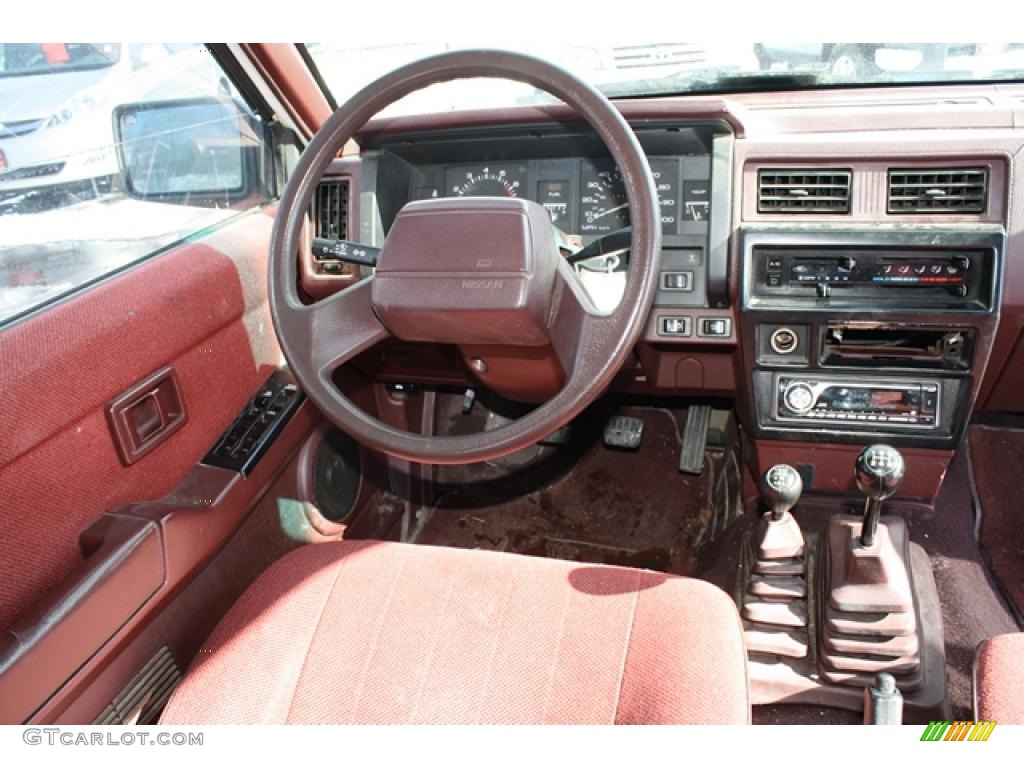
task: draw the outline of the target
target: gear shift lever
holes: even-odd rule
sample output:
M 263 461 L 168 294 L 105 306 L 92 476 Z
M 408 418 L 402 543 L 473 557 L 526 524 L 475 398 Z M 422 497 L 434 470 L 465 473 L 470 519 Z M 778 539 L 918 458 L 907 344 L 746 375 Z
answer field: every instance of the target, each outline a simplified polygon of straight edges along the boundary
M 779 559 L 790 560 L 803 557 L 805 541 L 798 523 L 790 512 L 800 498 L 803 486 L 799 473 L 790 465 L 781 464 L 771 467 L 764 475 L 761 482 L 762 496 L 771 510 L 761 518 L 752 540 L 756 551 L 756 559 L 760 562 Z M 797 570 L 802 573 L 802 564 L 796 564 Z
M 867 446 L 856 459 L 856 484 L 866 498 L 863 518 L 841 513 L 830 517 L 823 541 L 818 633 L 818 673 L 830 685 L 872 687 L 881 673 L 891 674 L 898 689 L 911 698 L 945 701 L 945 682 L 941 627 L 928 612 L 937 611 L 937 598 L 927 555 L 910 541 L 907 520 L 897 515 L 881 516 L 883 501 L 896 493 L 907 469 L 902 454 L 890 445 L 874 444 Z M 872 697 L 889 695 L 890 685 L 879 684 Z
M 755 528 L 743 545 L 742 566 L 744 582 L 741 600 L 741 615 L 746 620 L 745 640 L 748 651 L 793 659 L 806 659 L 810 649 L 807 598 L 808 593 L 806 543 L 799 524 L 790 511 L 799 500 L 803 487 L 801 476 L 791 465 L 777 464 L 766 471 L 760 482 L 763 499 L 770 511 L 760 514 Z
M 905 465 L 902 455 L 894 447 L 884 444 L 873 444 L 864 449 L 856 461 L 856 480 L 859 490 L 867 497 L 860 537 L 861 546 L 869 547 L 874 544 L 883 502 L 897 491 L 904 477 Z
M 772 508 L 771 520 L 777 522 L 781 521 L 785 515 L 798 502 L 803 489 L 801 476 L 793 467 L 786 464 L 779 464 L 770 468 L 765 474 L 762 481 L 762 492 L 764 497 Z

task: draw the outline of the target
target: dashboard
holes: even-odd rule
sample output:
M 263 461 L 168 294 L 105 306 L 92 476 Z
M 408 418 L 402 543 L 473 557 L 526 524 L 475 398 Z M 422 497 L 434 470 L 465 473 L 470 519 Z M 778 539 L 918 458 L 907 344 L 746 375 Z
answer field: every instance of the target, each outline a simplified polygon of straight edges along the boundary
M 947 450 L 959 444 L 973 409 L 985 400 L 1024 410 L 1014 371 L 1024 372 L 1024 298 L 1011 276 L 1024 283 L 1024 259 L 1014 258 L 1012 233 L 1022 229 L 1009 202 L 1014 184 L 1010 160 L 1024 145 L 1012 119 L 998 127 L 989 111 L 974 115 L 913 93 L 803 94 L 752 104 L 695 98 L 623 105 L 654 172 L 664 236 L 658 290 L 632 365 L 620 373 L 614 389 L 636 394 L 734 399 L 741 423 L 764 461 L 785 459 L 778 446 L 815 443 L 859 445 L 880 437 L 907 448 Z M 630 224 L 621 177 L 598 138 L 565 111 L 524 109 L 377 122 L 360 136 L 360 156 L 338 161 L 337 171 L 351 172 L 357 239 L 379 247 L 398 211 L 409 201 L 438 197 L 493 195 L 530 199 L 540 204 L 570 241 L 582 246 Z M 943 185 L 979 191 L 971 200 L 936 198 Z M 921 188 L 929 208 L 916 211 L 905 193 Z M 966 136 L 962 130 L 985 118 L 989 133 Z M 886 108 L 887 98 L 900 102 L 903 111 Z M 951 125 L 947 132 L 933 129 L 943 119 Z

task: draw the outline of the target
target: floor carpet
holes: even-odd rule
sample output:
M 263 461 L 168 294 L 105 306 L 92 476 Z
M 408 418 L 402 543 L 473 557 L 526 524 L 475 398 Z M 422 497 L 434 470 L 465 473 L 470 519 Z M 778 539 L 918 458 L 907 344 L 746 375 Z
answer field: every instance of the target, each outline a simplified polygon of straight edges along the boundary
M 680 413 L 656 408 L 622 408 L 618 413 L 643 419 L 645 427 L 642 443 L 636 452 L 606 448 L 601 440 L 600 421 L 592 418 L 572 440 L 572 444 L 551 453 L 548 459 L 506 473 L 448 467 L 441 471 L 439 490 L 434 508 L 416 535 L 417 543 L 496 550 L 579 561 L 622 565 L 687 575 L 694 570 L 694 552 L 711 520 L 708 471 L 699 476 L 680 474 L 677 465 L 680 449 Z
M 1024 429 L 1003 429 L 986 426 L 975 426 L 970 429 L 969 438 L 972 469 L 981 510 L 980 539 L 982 548 L 988 556 L 997 581 L 1016 609 L 1018 616 L 1024 615 L 1024 517 L 1021 513 L 1024 496 L 1024 476 L 1022 460 L 1024 456 Z

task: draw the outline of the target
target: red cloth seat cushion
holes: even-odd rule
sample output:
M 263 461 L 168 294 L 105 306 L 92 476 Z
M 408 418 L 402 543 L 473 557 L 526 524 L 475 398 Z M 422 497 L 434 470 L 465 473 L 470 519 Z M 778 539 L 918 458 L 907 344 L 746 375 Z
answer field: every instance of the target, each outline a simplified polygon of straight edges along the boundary
M 724 592 L 706 582 L 633 569 L 591 565 L 490 552 L 366 541 L 311 545 L 292 552 L 265 572 L 221 621 L 169 703 L 161 721 L 166 724 L 267 723 L 403 724 L 408 723 L 747 723 L 750 712 L 742 629 L 734 603 Z
M 996 636 L 982 643 L 976 655 L 974 681 L 975 716 L 977 720 L 992 720 L 1005 724 L 1024 724 L 1024 632 Z

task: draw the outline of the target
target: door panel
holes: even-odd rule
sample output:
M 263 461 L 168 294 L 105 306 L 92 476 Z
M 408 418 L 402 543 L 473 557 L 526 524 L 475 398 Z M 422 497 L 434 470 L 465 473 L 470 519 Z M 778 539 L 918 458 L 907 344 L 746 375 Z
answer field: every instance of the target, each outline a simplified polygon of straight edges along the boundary
M 0 679 L 5 695 L 0 698 L 0 723 L 20 723 L 51 695 L 158 591 L 165 580 L 159 527 L 154 523 L 106 514 L 86 535 L 97 547 L 88 564 L 78 569 L 63 583 L 59 594 L 49 593 L 51 599 L 38 602 L 15 622 L 0 640 Z
M 78 536 L 105 511 L 129 502 L 160 498 L 176 486 L 221 434 L 280 359 L 266 301 L 266 261 L 273 211 L 241 216 L 202 240 L 175 247 L 0 331 L 0 388 L 5 404 L 0 433 L 0 631 L 82 562 Z M 134 465 L 124 467 L 119 460 L 104 413 L 108 402 L 164 365 L 175 367 L 189 417 L 184 427 Z

